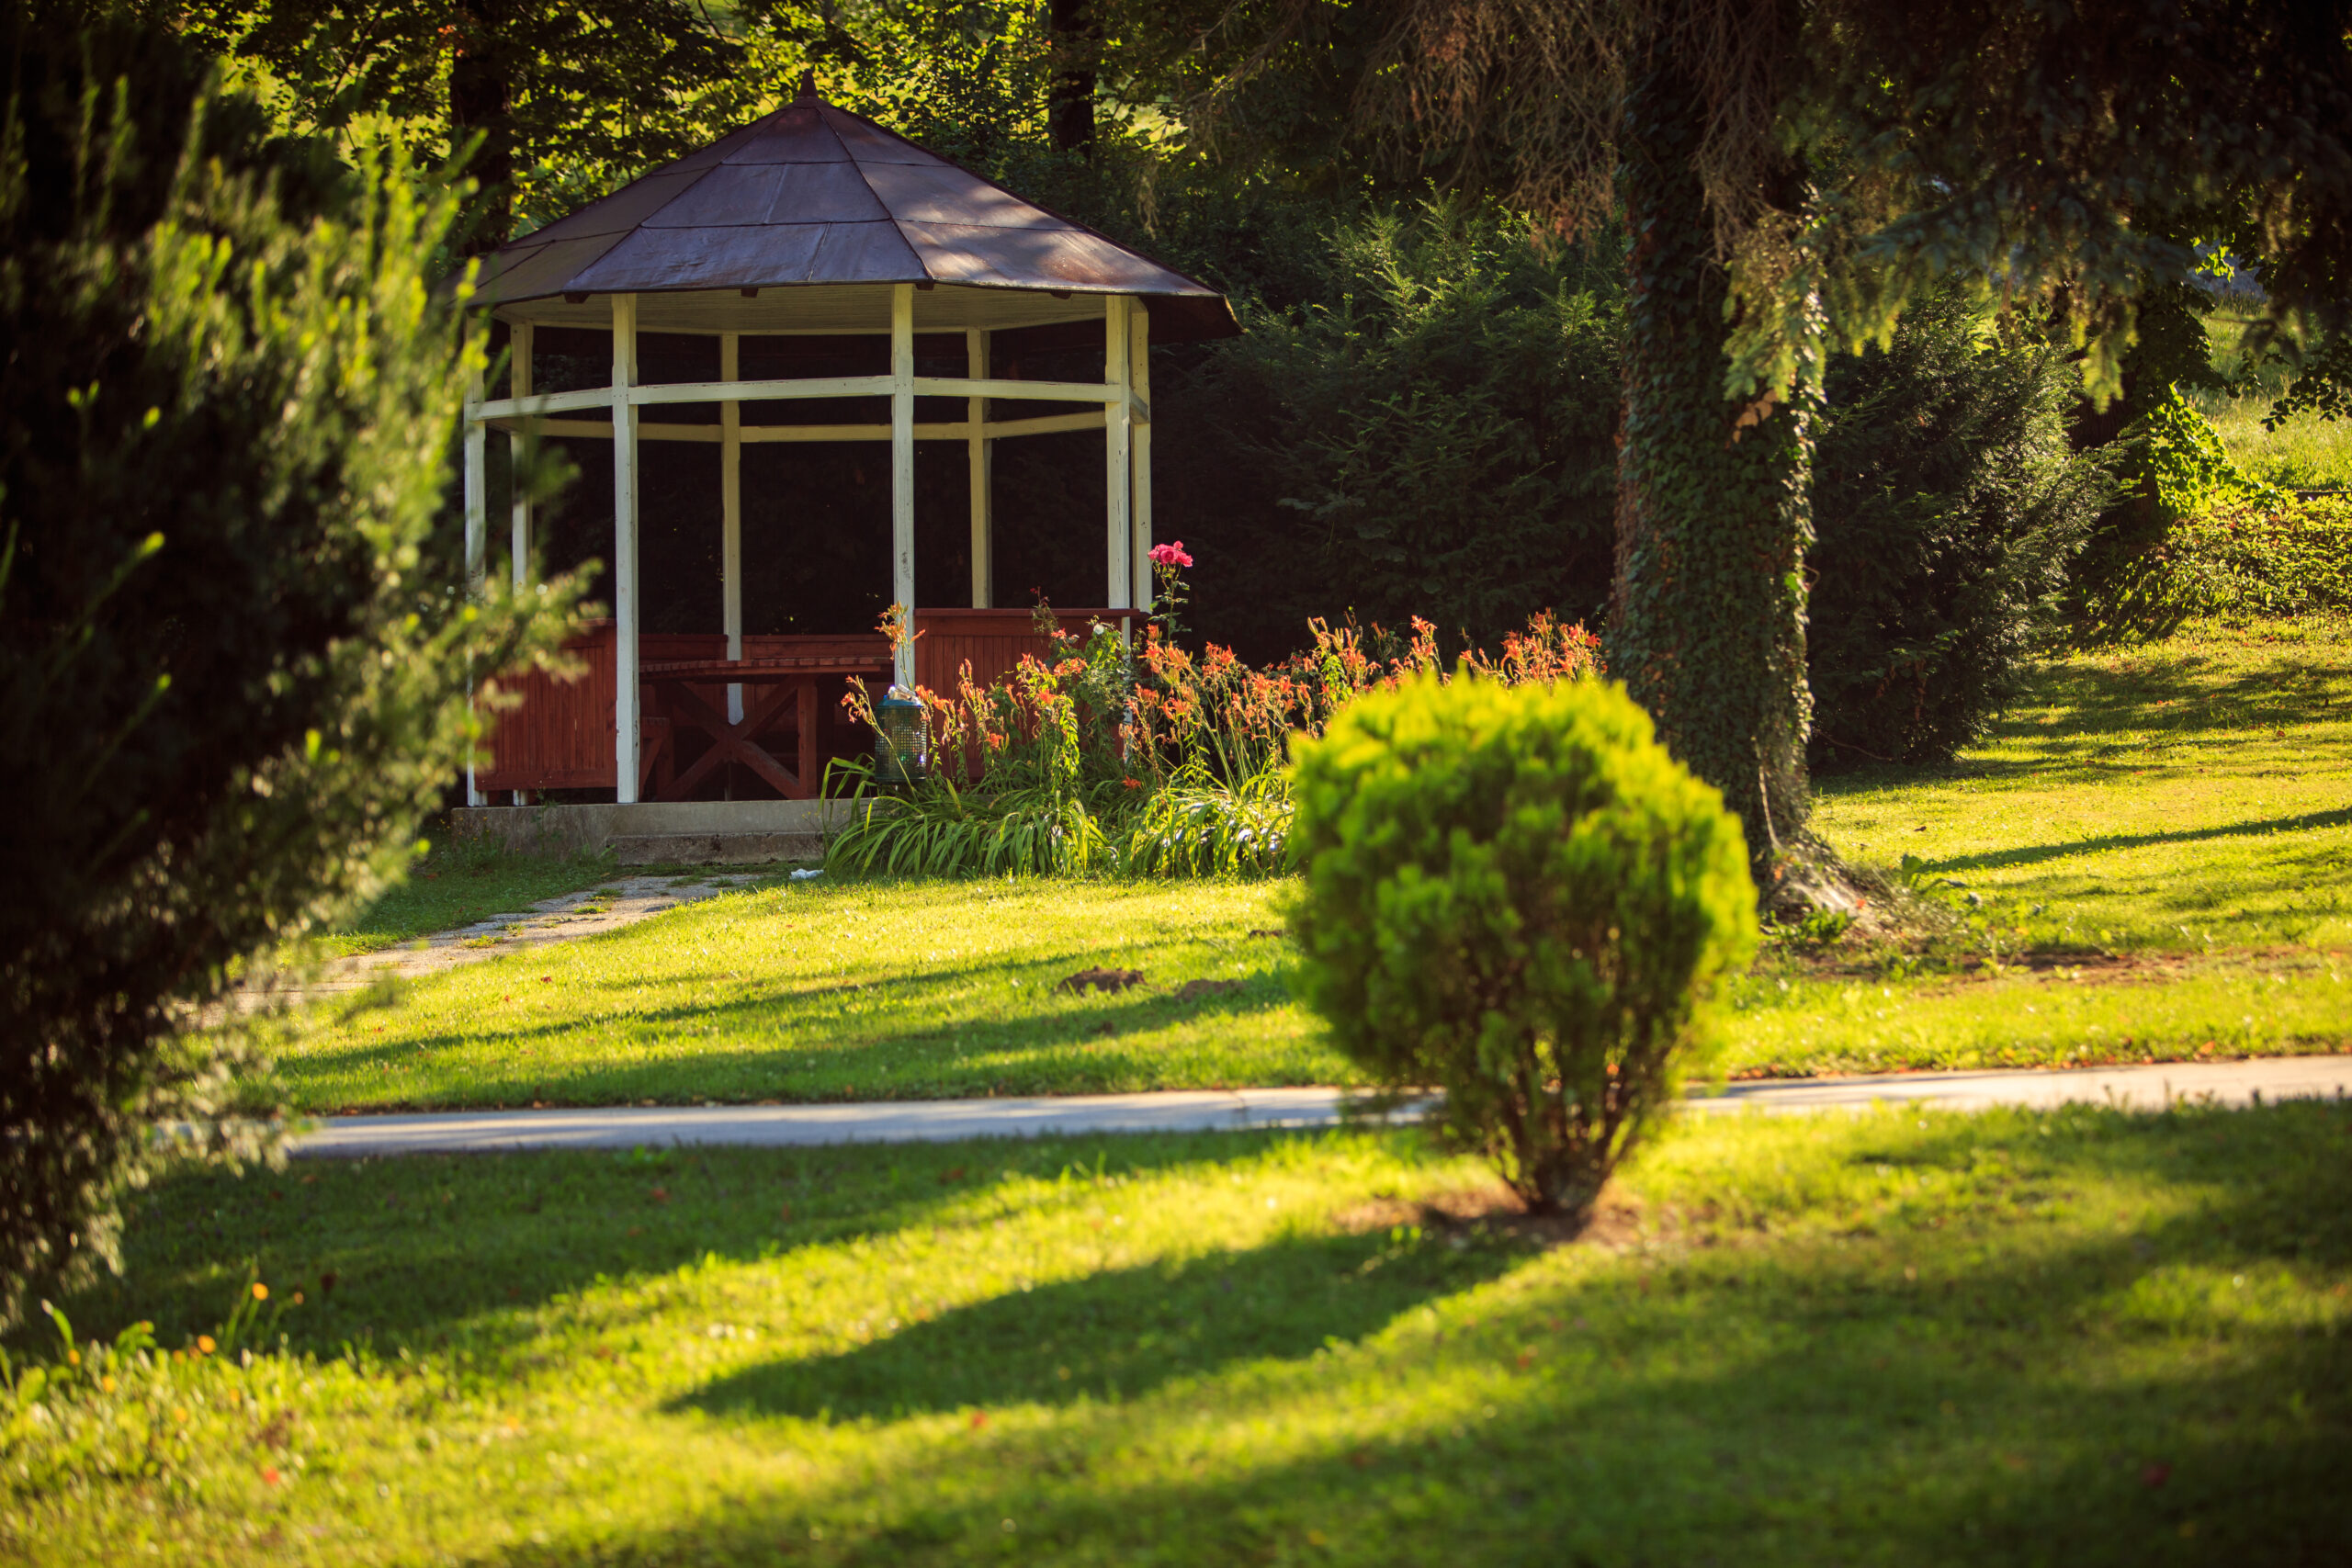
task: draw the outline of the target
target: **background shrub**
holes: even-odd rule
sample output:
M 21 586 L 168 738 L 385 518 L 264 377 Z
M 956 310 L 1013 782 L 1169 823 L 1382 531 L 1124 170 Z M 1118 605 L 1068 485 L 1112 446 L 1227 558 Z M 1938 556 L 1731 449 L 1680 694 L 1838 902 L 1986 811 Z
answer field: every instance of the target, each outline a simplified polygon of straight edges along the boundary
M 1714 790 L 1696 781 L 1655 741 L 1649 718 L 1617 687 L 1589 680 L 1519 686 L 1422 677 L 1351 703 L 1317 739 L 1296 743 L 1295 837 L 1306 877 L 1291 922 L 1302 947 L 1301 994 L 1329 1021 L 1338 1046 L 1391 1087 L 1441 1089 L 1446 1131 L 1488 1157 L 1532 1210 L 1586 1215 L 1609 1175 L 1711 1043 L 1710 1010 L 1721 979 L 1748 962 L 1758 936 L 1743 832 Z
M 1828 408 L 1816 455 L 1808 669 L 1815 706 L 1811 764 L 1825 773 L 1874 760 L 1912 763 L 1946 760 L 1981 733 L 2016 692 L 2029 661 L 2055 622 L 2068 573 L 2112 488 L 2100 458 L 2070 455 L 2064 421 L 2079 385 L 2072 369 L 2046 342 L 2002 335 L 1956 292 L 1907 312 L 1888 349 L 1834 360 L 1827 380 Z
M 1168 533 L 1185 538 L 1202 558 L 1194 615 L 1202 633 L 1257 662 L 1288 654 L 1310 617 L 1402 626 L 1418 616 L 1433 623 L 1450 655 L 1467 644 L 1490 649 L 1540 610 L 1591 623 L 1610 592 L 1617 404 L 1618 269 L 1581 250 L 1543 250 L 1525 220 L 1471 204 L 1433 203 L 1332 218 L 1312 252 L 1306 300 L 1239 299 L 1245 335 L 1155 373 L 1155 502 Z
M 2159 636 L 2194 616 L 2291 615 L 2319 611 L 2352 609 L 2352 497 L 2328 496 L 2269 504 L 2256 501 L 2229 502 L 2201 514 L 2177 519 L 2119 547 L 2100 563 L 2100 570 L 2084 594 L 2080 628 L 2086 636 Z
M 392 869 L 463 756 L 468 669 L 499 670 L 556 631 L 561 596 L 469 606 L 454 517 L 435 524 L 462 381 L 454 313 L 429 297 L 433 258 L 456 201 L 387 156 L 355 175 L 315 145 L 275 141 L 257 105 L 208 90 L 205 67 L 172 34 L 57 6 L 0 7 L 0 37 L 14 52 L 0 149 L 0 1313 L 28 1279 L 112 1256 L 119 1188 L 143 1168 L 152 1122 L 166 1115 L 210 1121 L 227 1078 L 218 1042 L 172 1032 L 225 990 L 236 964 L 370 888 Z

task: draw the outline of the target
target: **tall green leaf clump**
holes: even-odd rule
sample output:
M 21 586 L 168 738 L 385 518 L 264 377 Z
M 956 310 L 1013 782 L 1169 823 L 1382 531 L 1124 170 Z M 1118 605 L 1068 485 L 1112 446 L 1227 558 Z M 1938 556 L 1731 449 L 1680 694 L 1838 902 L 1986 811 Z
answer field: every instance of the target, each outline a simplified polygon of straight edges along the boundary
M 1655 740 L 1650 721 L 1618 686 L 1588 680 L 1507 688 L 1488 681 L 1422 677 L 1354 701 L 1317 739 L 1295 744 L 1294 832 L 1306 879 L 1291 921 L 1303 951 L 1301 993 L 1329 1023 L 1336 1044 L 1390 1087 L 1442 1090 L 1446 1132 L 1489 1158 L 1531 1210 L 1587 1216 L 1611 1173 L 1711 1046 L 1710 1009 L 1723 980 L 1752 957 L 1758 931 L 1745 837 L 1716 790 L 1696 780 Z
M 206 67 L 168 33 L 60 6 L 0 7 L 0 43 L 11 56 L 0 118 L 0 1316 L 15 1308 L 27 1280 L 112 1258 L 120 1187 L 142 1170 L 154 1122 L 175 1117 L 221 1134 L 227 1048 L 175 1032 L 223 994 L 238 964 L 380 883 L 460 762 L 468 727 L 467 672 L 503 669 L 553 633 L 557 599 L 469 605 L 454 520 L 436 523 L 464 363 L 453 309 L 432 297 L 426 267 L 456 210 L 454 193 L 423 184 L 389 154 L 356 175 L 313 147 L 277 141 L 254 104 L 209 89 Z
M 1957 290 L 1946 290 L 1906 314 L 1887 347 L 1833 360 L 1826 381 L 1827 412 L 1815 453 L 1808 676 L 1815 706 L 1809 761 L 1821 772 L 1877 761 L 1916 763 L 1946 760 L 1980 735 L 2019 688 L 2026 668 L 2056 620 L 2058 598 L 2113 486 L 2100 457 L 2071 455 L 2064 423 L 2077 389 L 2075 369 L 2044 338 L 2003 326 Z

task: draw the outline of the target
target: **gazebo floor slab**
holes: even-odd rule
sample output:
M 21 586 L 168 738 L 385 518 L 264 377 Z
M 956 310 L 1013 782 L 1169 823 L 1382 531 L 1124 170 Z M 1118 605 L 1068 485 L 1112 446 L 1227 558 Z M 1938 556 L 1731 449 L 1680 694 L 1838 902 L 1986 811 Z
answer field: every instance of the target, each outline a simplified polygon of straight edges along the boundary
M 607 844 L 618 865 L 628 866 L 675 864 L 706 865 L 750 865 L 791 861 L 820 861 L 825 853 L 826 835 L 815 831 L 799 833 L 736 833 L 618 835 Z
M 741 864 L 821 857 L 826 839 L 844 827 L 865 805 L 844 800 L 776 800 L 465 807 L 451 813 L 452 835 L 460 840 L 490 843 L 514 853 L 559 854 L 611 852 L 621 863 Z

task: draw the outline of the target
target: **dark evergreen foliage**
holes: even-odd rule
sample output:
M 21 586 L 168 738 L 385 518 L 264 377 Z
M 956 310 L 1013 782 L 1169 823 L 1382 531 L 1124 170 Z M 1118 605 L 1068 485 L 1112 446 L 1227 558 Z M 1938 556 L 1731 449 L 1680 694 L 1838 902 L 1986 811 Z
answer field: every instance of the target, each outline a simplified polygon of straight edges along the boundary
M 1195 617 L 1204 635 L 1265 660 L 1301 646 L 1308 617 L 1355 617 L 1402 630 L 1416 615 L 1435 622 L 1447 647 L 1493 646 L 1539 609 L 1595 620 L 1608 594 L 1619 305 L 1614 268 L 1576 253 L 1544 254 L 1524 223 L 1480 207 L 1435 203 L 1333 222 L 1324 236 L 1311 301 L 1291 310 L 1244 299 L 1245 337 L 1170 367 L 1156 399 L 1165 436 L 1154 451 L 1162 531 L 1185 539 L 1199 560 Z
M 2049 627 L 2067 574 L 2111 489 L 2101 459 L 2069 456 L 2064 419 L 2076 389 L 2074 370 L 2045 343 L 2003 333 L 1959 292 L 1948 292 L 1908 311 L 1890 347 L 1833 361 L 1827 380 L 1828 409 L 1815 453 L 1809 674 L 1814 702 L 1813 766 L 1826 771 L 1873 761 L 1914 763 L 1946 760 L 1984 728 L 2016 691 L 2027 663 Z
M 421 270 L 456 213 L 392 160 L 351 175 L 312 149 L 273 141 L 255 105 L 208 92 L 205 63 L 165 31 L 12 0 L 0 13 L 8 65 L 0 165 L 0 1302 L 5 1316 L 32 1277 L 83 1269 L 113 1253 L 116 1196 L 152 1157 L 154 1122 L 174 1116 L 235 1141 L 221 1119 L 231 1056 L 213 1035 L 174 1036 L 224 993 L 236 964 L 381 880 L 461 760 L 468 669 L 498 670 L 550 627 L 548 609 L 465 602 L 458 537 L 435 525 L 459 388 L 457 337 Z

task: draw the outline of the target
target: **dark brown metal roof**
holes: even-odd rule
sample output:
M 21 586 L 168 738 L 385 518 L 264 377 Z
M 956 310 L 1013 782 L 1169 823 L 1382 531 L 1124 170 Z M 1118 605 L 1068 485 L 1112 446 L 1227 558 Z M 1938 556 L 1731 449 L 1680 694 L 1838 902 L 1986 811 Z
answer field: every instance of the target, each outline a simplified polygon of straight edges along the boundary
M 578 294 L 655 293 L 911 282 L 1061 294 L 1127 294 L 1148 299 L 1155 342 L 1198 340 L 1238 333 L 1231 309 L 1216 290 L 1037 206 L 804 89 L 797 101 L 487 255 L 479 299 L 494 307 Z

